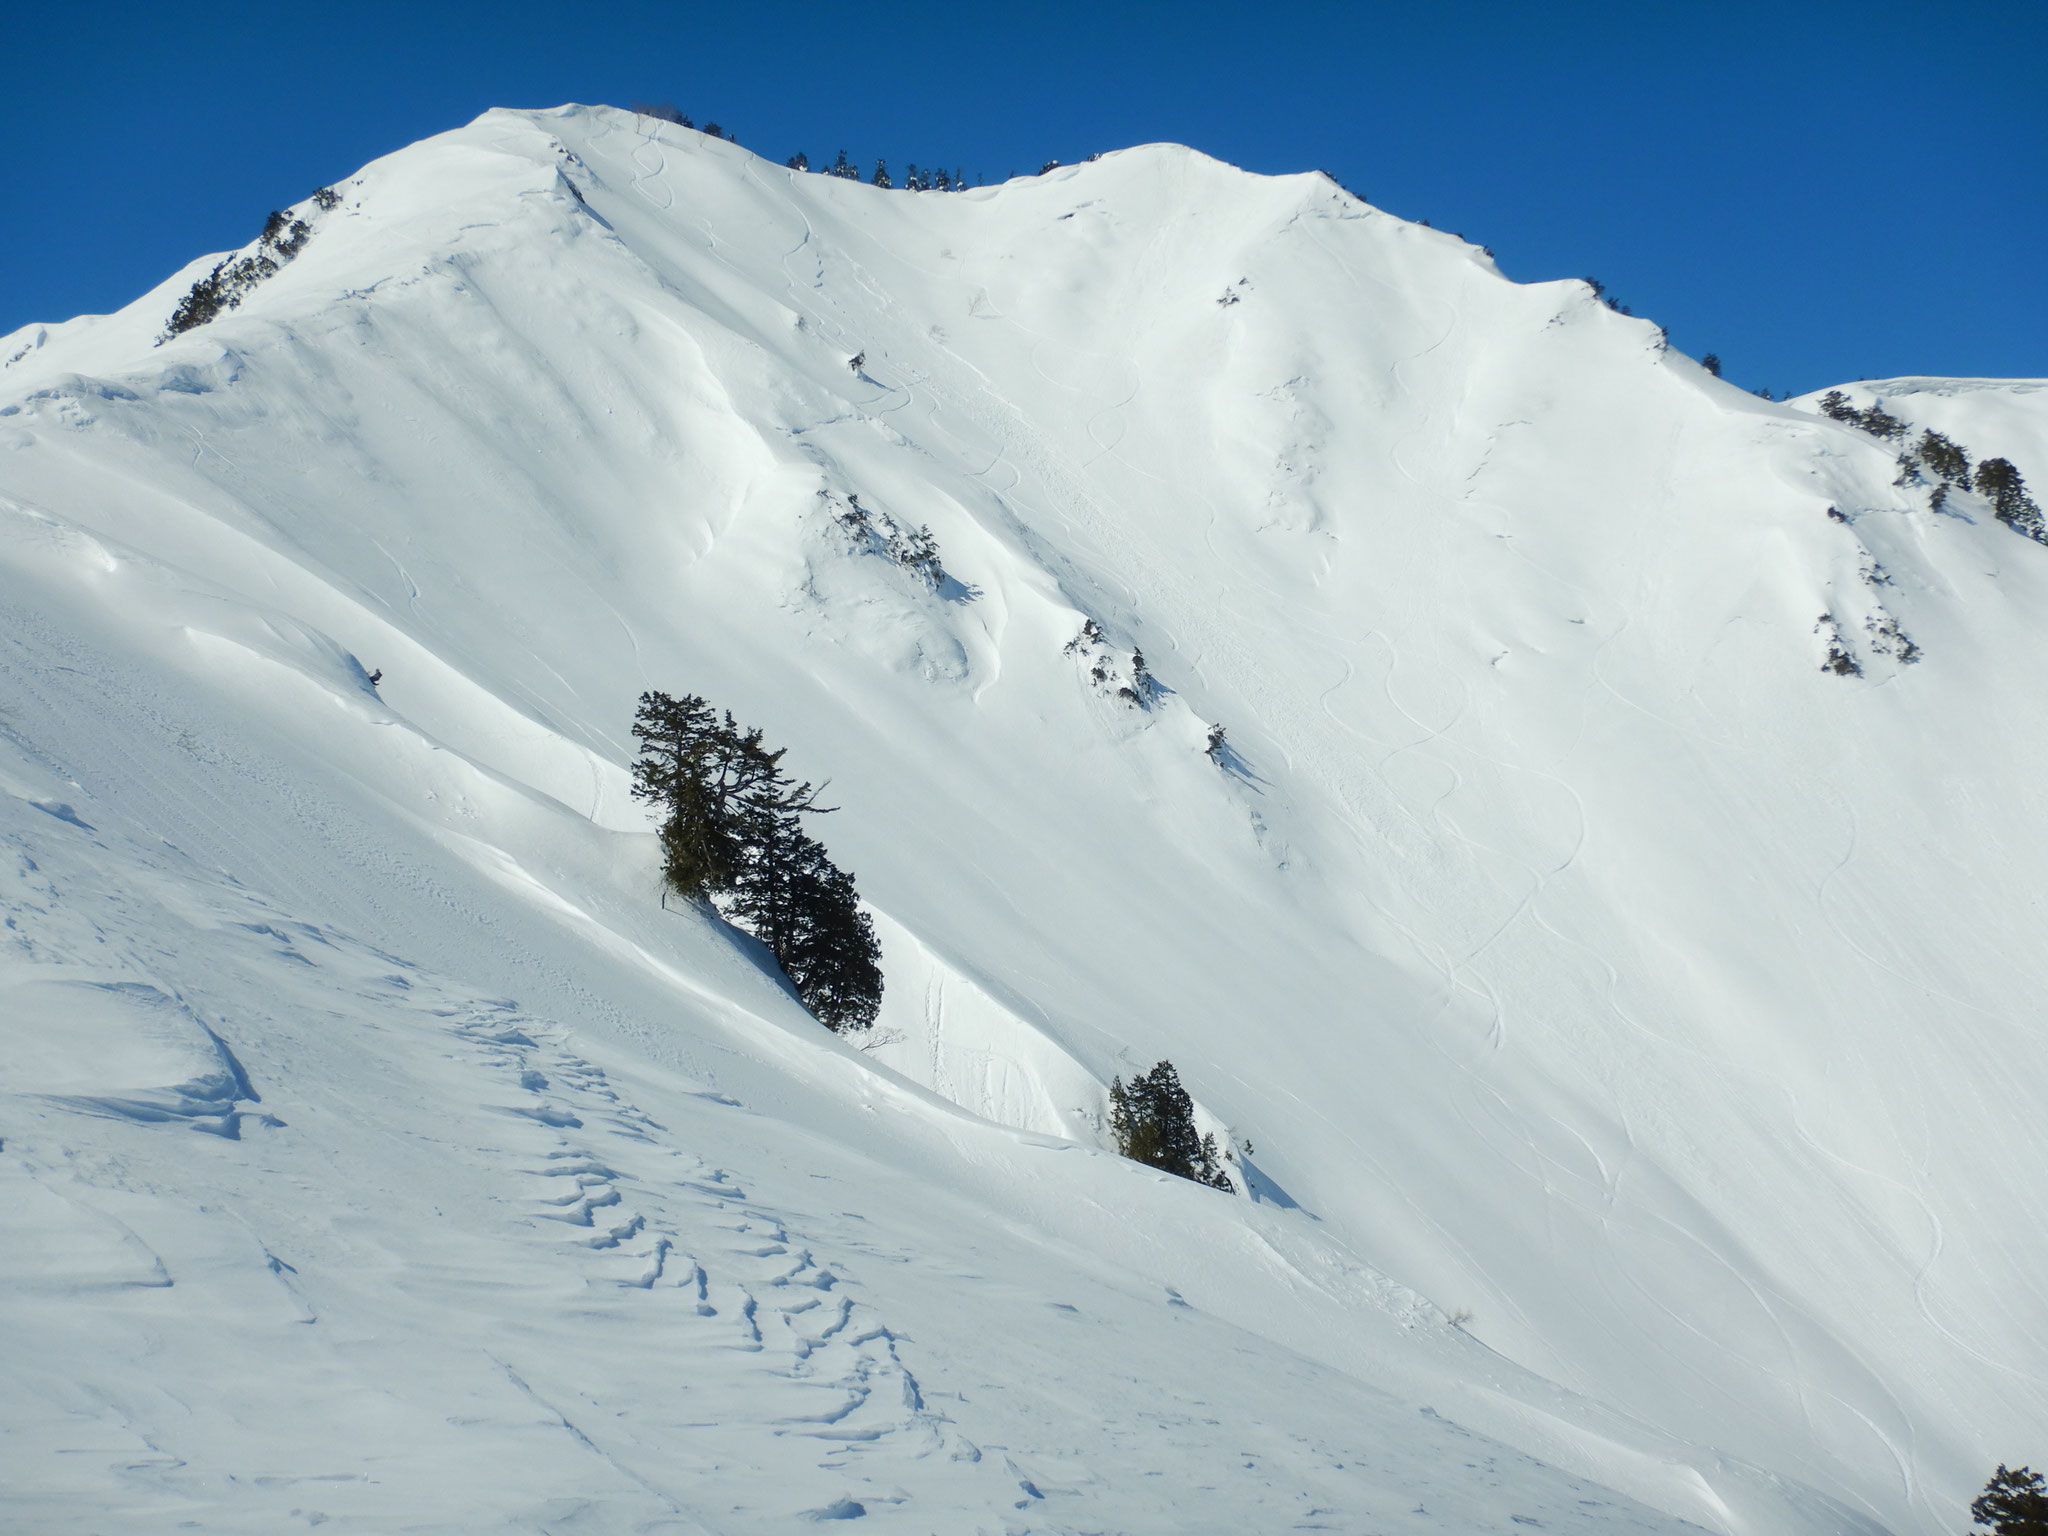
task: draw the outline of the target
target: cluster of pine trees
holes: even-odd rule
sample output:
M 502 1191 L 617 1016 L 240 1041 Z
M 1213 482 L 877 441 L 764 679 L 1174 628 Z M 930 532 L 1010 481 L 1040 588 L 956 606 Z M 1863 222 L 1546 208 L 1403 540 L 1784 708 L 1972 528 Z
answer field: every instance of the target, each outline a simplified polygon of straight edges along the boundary
M 1081 632 L 1063 648 L 1064 654 L 1077 657 L 1088 666 L 1089 681 L 1097 688 L 1136 708 L 1149 710 L 1161 691 L 1159 683 L 1150 672 L 1141 650 L 1134 649 L 1128 660 L 1128 681 L 1121 680 L 1122 665 L 1117 660 L 1098 621 L 1085 617 Z M 1212 744 L 1212 749 L 1221 744 L 1219 736 Z
M 2018 469 L 2007 458 L 1986 459 L 1972 468 L 1968 449 L 1932 429 L 1924 431 L 1918 441 L 1900 450 L 1898 484 L 1904 486 L 1932 482 L 1930 505 L 1939 511 L 1952 490 L 1974 490 L 1991 502 L 1995 516 L 2015 530 L 2042 543 L 2048 543 L 2048 520 L 2030 494 Z M 1878 402 L 1865 409 L 1856 408 L 1842 391 L 1832 390 L 1823 396 L 1818 405 L 1824 415 L 1857 427 L 1883 440 L 1904 444 L 1909 428 L 1906 422 L 1886 412 Z
M 664 813 L 659 833 L 666 889 L 710 906 L 763 941 L 813 1015 L 833 1030 L 868 1027 L 875 1019 L 882 993 L 879 948 L 869 916 L 860 909 L 854 882 L 802 828 L 802 817 L 825 813 L 817 786 L 791 782 L 779 766 L 784 750 L 765 748 L 760 731 L 740 728 L 729 711 L 720 718 L 700 696 L 677 698 L 651 691 L 641 695 L 633 729 L 641 751 L 633 767 L 634 795 Z
M 1159 1061 L 1151 1071 L 1135 1075 L 1128 1086 L 1120 1076 L 1111 1085 L 1110 1125 L 1121 1156 L 1225 1192 L 1234 1192 L 1234 1185 L 1225 1170 L 1212 1133 L 1196 1133 L 1192 1102 L 1169 1059 Z
M 1885 412 L 1881 404 L 1875 402 L 1866 410 L 1857 409 L 1841 390 L 1830 390 L 1820 399 L 1819 406 L 1822 413 L 1834 419 L 1859 428 L 1883 440 L 1902 441 L 1908 428 L 1906 422 Z
M 897 521 L 891 514 L 862 506 L 857 494 L 848 494 L 845 509 L 832 513 L 835 522 L 856 551 L 876 553 L 907 571 L 935 592 L 943 588 L 946 578 L 937 544 L 927 524 L 913 529 Z M 830 491 L 821 490 L 818 495 L 830 502 Z
M 968 189 L 968 182 L 963 168 L 950 173 L 942 167 L 921 169 L 915 162 L 909 163 L 903 186 L 911 191 L 960 191 Z M 861 180 L 861 173 L 857 165 L 849 161 L 846 150 L 841 149 L 834 162 L 821 173 L 842 179 Z M 886 161 L 878 159 L 871 180 L 873 186 L 891 190 L 896 184 L 888 170 Z M 786 159 L 786 168 L 807 173 L 811 168 L 806 153 L 799 152 Z
M 282 211 L 271 211 L 252 255 L 223 260 L 205 277 L 198 280 L 179 303 L 157 345 L 208 322 L 237 305 L 259 283 L 274 275 L 303 249 L 312 232 L 309 224 Z M 322 212 L 339 204 L 340 196 L 330 187 L 321 187 L 311 198 Z
M 942 166 L 920 166 L 911 161 L 900 185 L 910 191 L 965 191 L 970 184 L 963 167 L 949 171 Z M 637 114 L 703 132 L 713 137 L 736 143 L 735 137 L 716 122 L 707 121 L 700 129 L 690 116 L 669 102 L 654 104 L 636 101 L 631 108 Z M 863 180 L 859 166 L 849 160 L 846 150 L 840 149 L 834 162 L 823 169 L 822 174 L 849 180 Z M 894 189 L 898 184 L 889 171 L 885 160 L 878 159 L 868 181 L 882 189 Z M 807 173 L 812 169 L 806 153 L 800 151 L 786 158 L 786 168 Z M 1055 159 L 1043 165 L 1040 175 L 1060 166 Z M 983 178 L 977 174 L 972 185 L 983 185 Z
M 705 133 L 711 137 L 731 142 L 736 142 L 732 134 L 715 121 L 707 121 L 700 130 L 690 116 L 682 112 L 671 102 L 652 104 L 636 102 L 631 109 L 637 114 Z

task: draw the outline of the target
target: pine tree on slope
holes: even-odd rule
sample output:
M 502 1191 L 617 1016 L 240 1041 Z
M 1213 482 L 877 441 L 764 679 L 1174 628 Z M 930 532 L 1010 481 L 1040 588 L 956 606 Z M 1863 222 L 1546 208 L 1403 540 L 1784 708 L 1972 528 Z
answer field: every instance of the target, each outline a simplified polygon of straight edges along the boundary
M 853 879 L 833 864 L 820 844 L 803 832 L 792 812 L 776 819 L 753 850 L 734 892 L 729 911 L 769 948 L 808 1009 L 833 1029 L 865 1027 L 874 1020 L 883 988 L 871 918 L 860 910 Z
M 2048 1536 L 2048 1490 L 2041 1475 L 2024 1466 L 2012 1472 L 2001 1464 L 1981 1495 L 1969 1506 L 1973 1524 L 1987 1527 L 1997 1536 Z
M 859 908 L 854 882 L 799 825 L 802 815 L 826 814 L 811 783 L 791 784 L 778 767 L 783 751 L 766 749 L 759 730 L 742 730 L 728 711 L 720 720 L 702 697 L 643 693 L 632 730 L 642 749 L 633 767 L 633 795 L 666 811 L 659 832 L 665 888 L 706 905 L 725 897 L 724 914 L 763 940 L 809 1010 L 830 1028 L 866 1027 L 876 1015 L 883 989 L 871 918 Z
M 633 730 L 643 749 L 633 768 L 633 796 L 668 809 L 661 835 L 667 887 L 685 898 L 703 899 L 730 891 L 748 863 L 749 850 L 760 843 L 779 816 L 820 812 L 812 784 L 790 785 L 777 767 L 784 752 L 766 750 L 759 730 L 742 731 L 728 711 L 720 722 L 704 699 L 690 695 L 678 700 L 654 691 L 641 696 Z
M 2016 531 L 2042 542 L 2048 542 L 2048 522 L 2044 522 L 2042 511 L 2028 492 L 2020 472 L 2008 459 L 1986 459 L 1978 465 L 1975 477 L 1975 489 L 1992 502 L 1995 515 Z
M 1213 1134 L 1198 1134 L 1194 1125 L 1192 1101 L 1181 1084 L 1170 1060 L 1160 1060 L 1150 1072 L 1136 1075 L 1127 1086 L 1120 1076 L 1112 1083 L 1110 1123 L 1122 1155 L 1135 1161 L 1220 1190 L 1234 1191 L 1234 1185 L 1222 1169 Z

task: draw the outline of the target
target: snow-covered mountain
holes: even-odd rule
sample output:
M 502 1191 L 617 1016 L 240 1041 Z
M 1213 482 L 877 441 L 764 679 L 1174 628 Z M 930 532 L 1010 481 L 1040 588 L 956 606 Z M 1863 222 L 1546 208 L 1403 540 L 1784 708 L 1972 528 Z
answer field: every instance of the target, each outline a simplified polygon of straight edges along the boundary
M 909 1531 L 1951 1531 L 1992 1464 L 2048 1454 L 2042 1021 L 2048 555 L 1972 494 L 1898 483 L 1897 443 L 1720 382 L 1579 283 L 1511 284 L 1478 247 L 1374 210 L 1318 174 L 1266 179 L 1163 145 L 973 192 L 916 194 L 788 171 L 698 133 L 607 108 L 498 113 L 387 158 L 300 209 L 296 252 L 211 322 L 163 339 L 209 255 L 118 314 L 30 328 L 0 342 L 0 1224 L 0 1508 L 33 1531 L 782 1531 L 806 1515 Z M 875 1031 L 834 1037 L 804 1014 L 751 939 L 659 899 L 651 822 L 627 793 L 636 695 L 697 692 L 756 726 L 842 808 L 817 829 L 874 909 L 888 989 Z M 1156 1174 L 1107 1151 L 1106 1084 L 1165 1057 L 1239 1160 L 1236 1198 Z M 1850 392 L 2048 484 L 2048 382 L 1918 380 Z M 943 579 L 890 558 L 928 525 Z

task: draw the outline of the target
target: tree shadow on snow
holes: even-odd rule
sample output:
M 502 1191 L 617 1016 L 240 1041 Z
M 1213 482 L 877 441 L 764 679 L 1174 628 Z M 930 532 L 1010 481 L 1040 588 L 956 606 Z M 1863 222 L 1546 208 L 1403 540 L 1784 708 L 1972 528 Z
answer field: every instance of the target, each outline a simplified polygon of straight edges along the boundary
M 1236 1170 L 1245 1187 L 1245 1194 L 1255 1202 L 1272 1204 L 1287 1209 L 1300 1209 L 1298 1202 L 1281 1186 L 1258 1169 L 1250 1157 L 1239 1150 L 1235 1162 Z
M 1208 754 L 1222 771 L 1239 780 L 1256 793 L 1263 794 L 1270 782 L 1255 773 L 1240 753 L 1226 740 L 1213 749 Z

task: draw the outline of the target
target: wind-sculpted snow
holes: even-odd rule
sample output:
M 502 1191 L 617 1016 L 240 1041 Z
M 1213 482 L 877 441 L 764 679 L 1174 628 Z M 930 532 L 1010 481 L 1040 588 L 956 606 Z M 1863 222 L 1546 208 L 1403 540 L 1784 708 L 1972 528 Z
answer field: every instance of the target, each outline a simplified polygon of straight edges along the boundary
M 149 984 L 129 981 L 97 981 L 62 974 L 54 979 L 22 979 L 0 993 L 0 1013 L 13 1022 L 0 1050 L 0 1074 L 16 1093 L 35 1093 L 75 1108 L 148 1122 L 181 1120 L 232 1138 L 238 1135 L 241 1115 L 236 1102 L 254 1097 L 236 1060 L 221 1039 L 171 997 Z
M 156 345 L 208 256 L 119 314 L 30 329 L 0 343 L 0 834 L 9 840 L 0 1011 L 7 1499 L 33 1529 L 283 1528 L 752 1531 L 854 1517 L 907 1530 L 1521 1529 L 1948 1530 L 1992 1464 L 2027 1460 L 2047 1418 L 2036 1002 L 2048 555 L 1964 490 L 1936 509 L 1869 433 L 1724 386 L 1576 283 L 1508 284 L 1475 246 L 1372 210 L 1319 176 L 1260 179 L 1165 145 L 965 194 L 909 194 L 787 172 L 697 133 L 605 108 L 494 114 L 365 168 L 295 258 L 213 321 Z M 632 703 L 643 688 L 698 693 L 760 728 L 840 808 L 816 829 L 874 906 L 889 992 L 871 1034 L 829 1037 L 743 935 L 660 901 L 649 821 L 628 794 Z M 1166 1057 L 1238 1164 L 1233 1200 L 1106 1152 L 1106 1084 Z M 2048 386 L 1906 379 L 1856 394 L 2048 482 Z
M 599 1067 L 573 1029 L 280 905 L 210 863 L 236 834 L 209 771 L 228 753 L 259 783 L 273 769 L 233 727 L 181 708 L 166 774 L 86 798 L 100 821 L 53 818 L 21 793 L 66 767 L 38 750 L 52 671 L 89 683 L 98 707 L 79 735 L 107 751 L 152 724 L 139 679 L 68 647 L 63 667 L 41 671 L 15 650 L 6 677 L 37 720 L 9 727 L 7 1020 L 1 1336 L 10 1366 L 0 1406 L 10 1519 L 35 1531 L 288 1528 L 776 1531 L 806 1519 L 871 1517 L 881 1529 L 1202 1530 L 1218 1516 L 1248 1522 L 1510 1529 L 1515 1522 L 1626 1531 L 1677 1527 L 1233 1324 L 1077 1244 L 1070 1223 L 1033 1233 L 1027 1204 L 1001 1216 L 901 1156 L 880 1164 L 784 1103 L 761 1110 L 673 1069 Z M 190 1041 L 57 994 L 66 986 L 131 998 L 141 1016 L 213 1017 L 247 1041 L 249 1071 L 272 1107 L 231 1151 L 156 1113 L 110 1129 L 100 1100 L 41 1091 L 153 1081 L 191 1068 Z M 1091 1206 L 1120 1184 L 1153 1193 L 1153 1179 L 1101 1157 L 1069 1192 Z M 417 921 L 437 900 L 432 877 L 418 870 L 367 900 Z M 141 806 L 157 817 L 178 807 L 194 848 L 175 848 L 126 823 Z M 1011 1153 L 998 1184 L 1026 1175 L 1031 1147 L 956 1121 L 951 1133 Z M 261 841 L 277 856 L 305 856 L 321 838 L 280 818 Z M 789 1089 L 777 1065 L 733 1060 L 717 1076 Z M 359 859 L 372 850 L 310 798 L 300 808 Z M 513 953 L 545 923 L 495 934 Z

